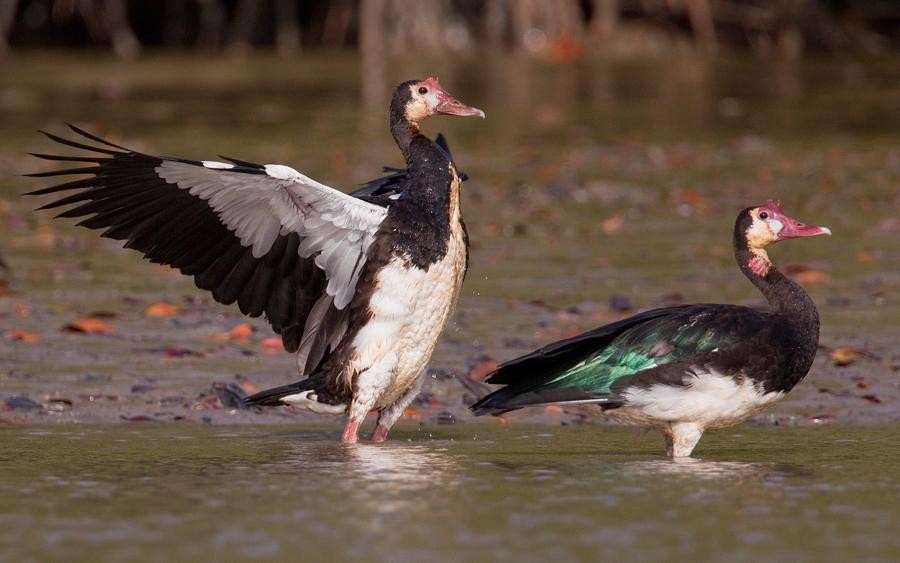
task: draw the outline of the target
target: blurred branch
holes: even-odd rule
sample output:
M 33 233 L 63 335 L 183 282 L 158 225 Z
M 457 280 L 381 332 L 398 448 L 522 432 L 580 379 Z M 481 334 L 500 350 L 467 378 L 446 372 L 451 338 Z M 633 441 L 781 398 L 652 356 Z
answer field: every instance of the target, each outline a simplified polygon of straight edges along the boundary
M 261 3 L 257 0 L 238 0 L 234 15 L 228 35 L 227 49 L 233 53 L 239 53 L 251 50 L 253 37 L 259 18 Z
M 223 44 L 225 33 L 227 13 L 220 0 L 197 0 L 199 11 L 199 22 L 200 28 L 198 36 L 198 41 L 199 45 L 210 49 L 219 47 Z M 183 2 L 183 0 L 174 0 L 177 2 Z
M 329 3 L 324 25 L 322 37 L 322 44 L 328 46 L 343 46 L 346 42 L 354 10 L 354 3 L 350 0 L 335 0 Z
M 299 24 L 299 16 L 297 8 L 297 3 L 293 0 L 275 0 L 276 42 L 277 49 L 280 55 L 286 57 L 298 53 L 301 49 L 301 32 Z
M 609 42 L 618 27 L 621 11 L 619 0 L 592 0 L 593 16 L 590 22 L 588 33 L 589 38 L 601 44 Z
M 426 51 L 442 53 L 470 50 L 474 45 L 494 49 L 506 47 L 561 61 L 580 57 L 585 47 L 627 53 L 646 49 L 650 43 L 662 54 L 689 35 L 700 52 L 710 56 L 727 49 L 751 49 L 760 54 L 796 58 L 811 48 L 836 53 L 882 53 L 900 48 L 900 2 L 838 2 L 831 0 L 331 0 L 81 0 L 0 0 L 0 55 L 19 43 L 35 45 L 67 45 L 108 43 L 119 58 L 136 57 L 145 45 L 191 45 L 203 49 L 245 51 L 257 45 L 274 46 L 283 57 L 297 53 L 304 47 L 358 47 L 364 56 L 374 34 L 380 34 L 382 51 L 411 54 Z M 83 30 L 69 24 L 75 19 L 83 23 Z
M 9 48 L 8 43 L 8 37 L 15 19 L 17 0 L 0 0 L 0 58 L 4 57 L 8 52 Z

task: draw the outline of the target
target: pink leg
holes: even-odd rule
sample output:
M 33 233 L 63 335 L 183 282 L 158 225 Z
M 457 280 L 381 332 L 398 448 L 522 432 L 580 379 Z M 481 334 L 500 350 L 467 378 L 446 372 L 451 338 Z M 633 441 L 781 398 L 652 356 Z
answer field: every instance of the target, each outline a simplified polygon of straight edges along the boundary
M 360 419 L 350 419 L 345 426 L 342 436 L 341 442 L 345 444 L 354 444 L 358 442 L 358 434 L 361 421 Z
M 377 443 L 381 443 L 385 441 L 391 429 L 381 424 L 377 424 L 371 435 L 371 441 Z

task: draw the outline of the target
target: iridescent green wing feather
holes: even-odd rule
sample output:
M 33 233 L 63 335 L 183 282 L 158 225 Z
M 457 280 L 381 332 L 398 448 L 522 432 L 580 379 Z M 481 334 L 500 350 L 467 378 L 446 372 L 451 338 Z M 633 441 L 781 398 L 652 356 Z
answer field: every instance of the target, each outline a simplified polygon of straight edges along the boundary
M 652 310 L 567 340 L 552 344 L 523 357 L 502 365 L 487 381 L 507 385 L 473 405 L 477 413 L 500 412 L 531 404 L 552 403 L 604 403 L 614 406 L 621 398 L 618 393 L 630 379 L 651 373 L 665 375 L 662 367 L 681 361 L 686 361 L 729 348 L 752 332 L 763 320 L 762 315 L 745 308 L 727 305 L 692 305 Z M 736 315 L 742 319 L 740 323 L 733 322 Z

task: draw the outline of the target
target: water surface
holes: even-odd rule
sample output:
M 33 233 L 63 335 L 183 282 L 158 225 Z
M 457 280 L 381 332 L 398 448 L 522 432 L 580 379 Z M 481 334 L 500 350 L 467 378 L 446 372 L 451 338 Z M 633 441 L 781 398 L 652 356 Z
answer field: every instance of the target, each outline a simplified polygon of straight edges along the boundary
M 698 459 L 675 463 L 661 458 L 662 440 L 655 434 L 641 435 L 625 428 L 475 425 L 404 427 L 385 446 L 337 444 L 338 427 L 215 427 L 186 424 L 0 428 L 0 559 L 12 561 L 76 560 L 143 561 L 207 559 L 228 560 L 256 559 L 417 561 L 678 560 L 757 561 L 888 561 L 900 558 L 900 460 L 896 454 L 900 428 L 883 426 L 800 428 L 741 427 L 708 433 L 697 449 Z

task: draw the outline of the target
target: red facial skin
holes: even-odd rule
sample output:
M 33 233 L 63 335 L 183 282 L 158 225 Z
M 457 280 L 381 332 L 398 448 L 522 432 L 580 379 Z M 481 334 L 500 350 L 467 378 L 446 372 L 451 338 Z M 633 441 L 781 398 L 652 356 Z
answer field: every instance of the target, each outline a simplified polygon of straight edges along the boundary
M 764 247 L 779 241 L 792 238 L 807 237 L 825 234 L 830 235 L 831 231 L 826 227 L 807 225 L 796 220 L 784 213 L 779 202 L 769 199 L 766 204 L 755 209 L 756 220 L 764 222 L 768 227 L 769 233 L 764 234 L 761 239 L 757 228 L 756 235 L 755 254 L 748 262 L 748 266 L 752 272 L 761 277 L 765 277 L 773 266 L 764 251 Z
M 438 104 L 434 108 L 435 113 L 458 116 L 475 116 L 483 118 L 486 116 L 483 111 L 474 107 L 463 104 L 446 92 L 435 77 L 431 77 L 419 83 L 419 84 L 429 89 L 438 98 Z
M 824 234 L 830 235 L 831 231 L 826 227 L 822 227 L 804 224 L 786 215 L 781 208 L 780 202 L 769 199 L 765 206 L 758 207 L 758 213 L 768 213 L 768 221 L 777 220 L 782 224 L 782 228 L 776 235 L 776 241 L 792 238 L 809 237 Z

